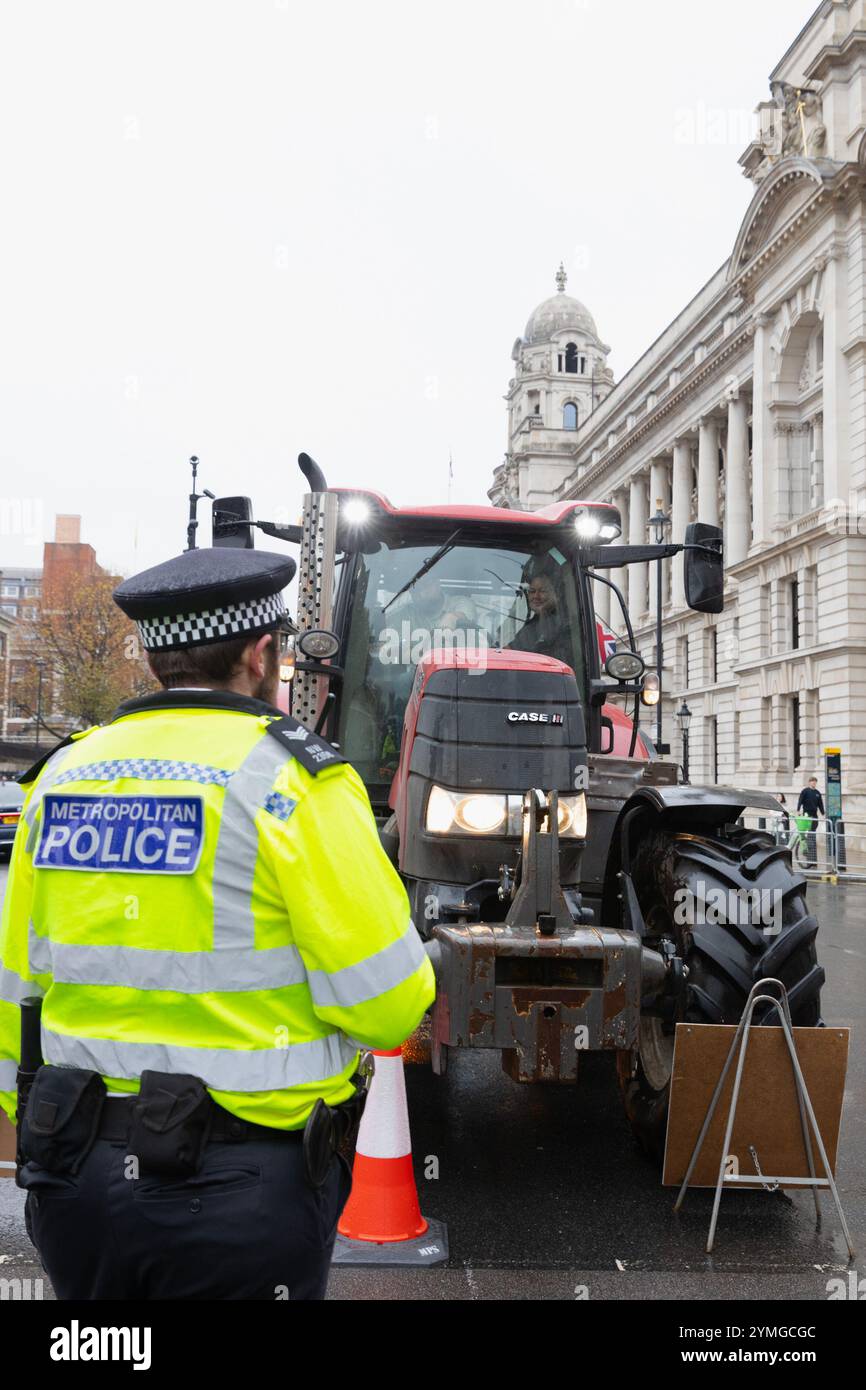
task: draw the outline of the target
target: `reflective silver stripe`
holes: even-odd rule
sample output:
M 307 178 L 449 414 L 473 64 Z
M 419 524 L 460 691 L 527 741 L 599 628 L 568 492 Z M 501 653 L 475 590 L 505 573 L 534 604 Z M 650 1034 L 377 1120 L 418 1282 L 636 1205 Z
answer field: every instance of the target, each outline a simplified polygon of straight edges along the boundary
M 28 962 L 30 970 L 35 974 L 50 974 L 52 966 L 52 944 L 49 938 L 38 934 L 32 920 L 29 922 L 28 941 Z
M 46 1062 L 95 1070 L 105 1076 L 122 1079 L 137 1079 L 144 1070 L 189 1074 L 200 1077 L 213 1090 L 245 1092 L 280 1090 L 304 1084 L 332 1079 L 348 1068 L 356 1056 L 356 1048 L 341 1034 L 335 1033 L 323 1038 L 275 1049 L 251 1050 L 197 1048 L 166 1043 L 131 1043 L 108 1039 L 76 1037 L 53 1032 L 42 1028 L 43 1055 Z
M 234 774 L 225 794 L 214 861 L 213 880 L 213 944 L 215 952 L 227 947 L 245 946 L 253 950 L 255 937 L 252 898 L 253 882 L 259 855 L 259 840 L 255 817 L 256 812 L 263 807 L 272 790 L 277 772 L 292 758 L 274 739 L 264 733 Z
M 25 979 L 7 967 L 1 967 L 0 972 L 0 998 L 8 1002 L 18 1004 L 24 999 L 30 997 L 40 997 L 44 996 L 44 990 L 37 982 Z
M 107 986 L 145 990 L 166 990 L 190 995 L 213 992 L 226 993 L 278 989 L 307 982 L 306 970 L 296 946 L 286 946 L 267 949 L 230 948 L 217 951 L 188 952 L 105 945 L 84 945 L 53 942 L 50 947 L 50 971 L 56 983 Z
M 15 1092 L 17 1089 L 17 1065 L 14 1061 L 4 1059 L 0 1061 L 0 1091 L 9 1092 Z
M 376 997 L 398 986 L 411 976 L 423 962 L 425 954 L 420 938 L 411 919 L 402 937 L 363 961 L 334 972 L 309 971 L 309 983 L 314 1003 L 320 1006 L 353 1006 Z

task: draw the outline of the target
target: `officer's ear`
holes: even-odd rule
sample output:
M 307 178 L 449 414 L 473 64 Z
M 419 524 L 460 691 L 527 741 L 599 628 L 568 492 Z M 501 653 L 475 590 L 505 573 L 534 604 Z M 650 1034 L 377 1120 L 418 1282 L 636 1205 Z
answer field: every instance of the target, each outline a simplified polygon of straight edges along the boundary
M 266 673 L 268 661 L 268 647 L 273 644 L 274 638 L 273 633 L 265 633 L 247 646 L 244 652 L 244 659 L 252 675 L 258 680 L 263 679 Z

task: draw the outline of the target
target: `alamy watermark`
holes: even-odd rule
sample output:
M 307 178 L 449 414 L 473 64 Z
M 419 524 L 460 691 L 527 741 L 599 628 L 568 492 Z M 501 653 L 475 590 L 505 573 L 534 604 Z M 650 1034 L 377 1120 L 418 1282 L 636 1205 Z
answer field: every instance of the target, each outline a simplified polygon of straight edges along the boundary
M 487 670 L 488 636 L 484 628 L 464 627 L 415 627 L 407 618 L 396 625 L 382 630 L 376 655 L 381 665 L 415 666 L 434 651 L 457 652 L 463 656 L 470 674 Z
M 44 538 L 44 510 L 41 498 L 21 497 L 0 497 L 0 537 L 17 537 L 29 545 L 40 545 Z
M 25 1278 L 14 1277 L 10 1278 L 0 1278 L 0 1301 L 40 1301 L 44 1299 L 44 1282 L 42 1278 Z
M 784 896 L 782 889 L 744 889 L 724 888 L 698 881 L 693 888 L 686 886 L 677 887 L 674 894 L 674 923 L 679 926 L 758 926 L 767 937 L 781 933 Z

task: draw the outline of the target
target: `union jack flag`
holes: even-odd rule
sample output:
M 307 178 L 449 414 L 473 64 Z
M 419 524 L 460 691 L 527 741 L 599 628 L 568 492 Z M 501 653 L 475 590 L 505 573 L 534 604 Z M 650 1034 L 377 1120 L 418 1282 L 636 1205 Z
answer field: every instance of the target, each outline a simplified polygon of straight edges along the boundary
M 597 618 L 596 623 L 597 640 L 601 667 L 603 668 L 607 660 L 616 650 L 616 636 L 602 620 Z

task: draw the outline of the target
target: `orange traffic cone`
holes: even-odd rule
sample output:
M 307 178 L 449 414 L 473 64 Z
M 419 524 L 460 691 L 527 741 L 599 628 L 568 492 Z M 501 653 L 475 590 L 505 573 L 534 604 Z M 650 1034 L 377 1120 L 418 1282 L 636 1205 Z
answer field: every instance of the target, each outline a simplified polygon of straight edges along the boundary
M 402 1052 L 400 1048 L 389 1051 L 375 1051 L 375 1070 L 359 1130 L 354 1161 L 352 1190 L 339 1223 L 334 1263 L 365 1263 L 432 1264 L 447 1258 L 447 1237 L 443 1223 L 429 1221 L 421 1214 L 413 1170 Z

